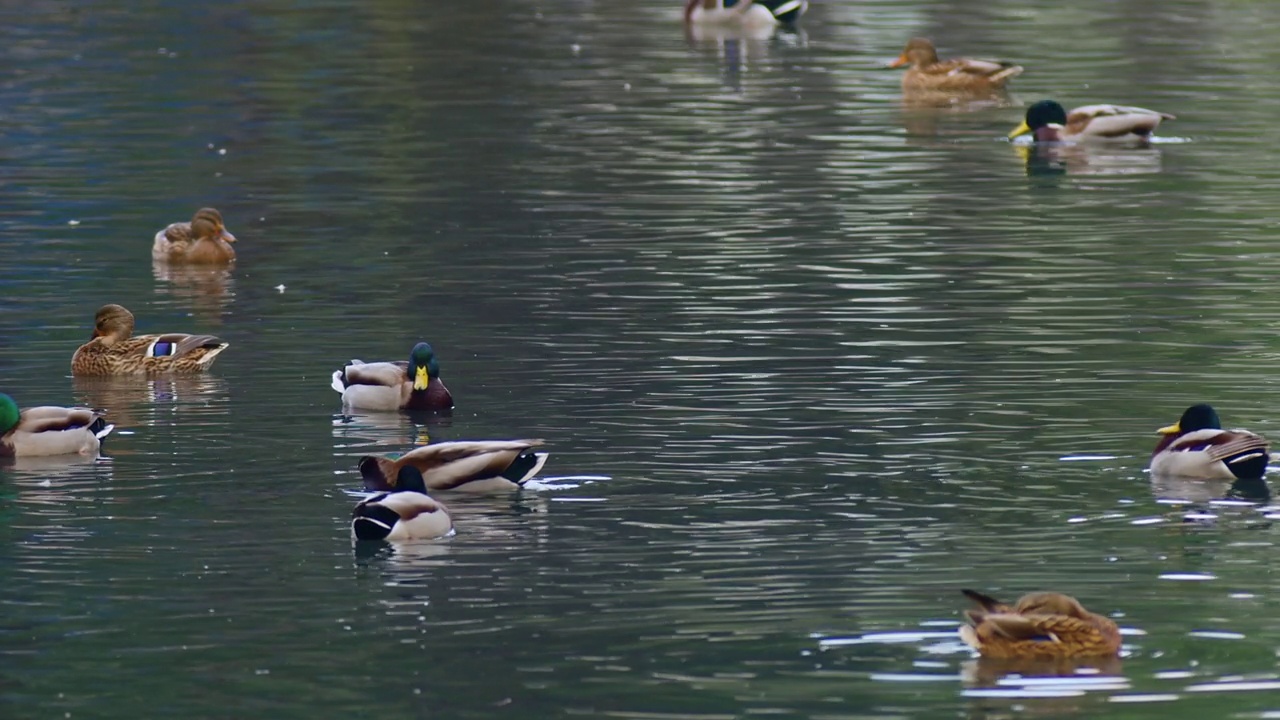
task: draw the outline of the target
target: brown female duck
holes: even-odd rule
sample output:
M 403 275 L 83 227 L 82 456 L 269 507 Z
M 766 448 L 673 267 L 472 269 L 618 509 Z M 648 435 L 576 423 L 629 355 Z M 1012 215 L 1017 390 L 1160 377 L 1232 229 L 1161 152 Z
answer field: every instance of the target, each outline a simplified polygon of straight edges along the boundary
M 1012 607 L 984 594 L 966 589 L 962 593 L 977 604 L 979 608 L 966 611 L 968 623 L 960 628 L 960 638 L 983 656 L 996 658 L 1114 656 L 1118 654 L 1121 644 L 1120 631 L 1114 622 L 1103 616 L 1087 611 L 1076 599 L 1059 593 L 1043 592 L 1025 595 Z
M 215 209 L 206 207 L 197 211 L 190 222 L 173 223 L 155 234 L 152 253 L 153 259 L 171 263 L 202 264 L 228 264 L 237 256 L 231 244 L 237 240 L 225 227 L 221 214 Z
M 163 373 L 186 374 L 198 373 L 207 369 L 229 344 L 214 336 L 173 333 L 133 336 L 134 316 L 121 305 L 109 304 L 100 308 L 95 317 L 95 329 L 90 341 L 77 349 L 71 363 L 72 375 L 86 376 L 159 374 Z
M 894 68 L 910 65 L 902 79 L 903 91 L 922 91 L 966 93 L 985 92 L 1002 89 L 1007 81 L 1024 71 L 1021 66 L 1001 61 L 963 58 L 940 60 L 933 44 L 928 39 L 917 37 L 910 40 L 899 57 L 889 65 Z
M 422 473 L 426 487 L 432 490 L 460 490 L 476 492 L 515 491 L 538 473 L 547 460 L 547 454 L 531 451 L 544 443 L 541 439 L 528 440 L 444 442 L 422 446 L 397 457 L 364 456 L 358 465 L 367 489 L 384 491 L 394 489 L 401 469 L 407 465 L 414 466 Z
M 0 457 L 25 457 L 79 454 L 84 455 L 97 455 L 101 439 L 111 432 L 114 426 L 107 424 L 101 412 L 83 407 L 40 406 L 20 410 L 14 400 L 8 394 L 0 393 Z

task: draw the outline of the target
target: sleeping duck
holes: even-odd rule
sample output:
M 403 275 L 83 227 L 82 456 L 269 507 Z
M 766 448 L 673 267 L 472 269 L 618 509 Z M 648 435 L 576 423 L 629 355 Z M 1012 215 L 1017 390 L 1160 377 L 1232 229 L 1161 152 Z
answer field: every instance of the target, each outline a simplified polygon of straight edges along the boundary
M 1103 656 L 1117 656 L 1121 645 L 1121 634 L 1115 623 L 1108 618 L 1088 611 L 1074 598 L 1063 594 L 1048 592 L 1026 594 L 1012 607 L 984 594 L 971 590 L 962 590 L 963 594 L 977 604 L 977 608 L 966 611 L 967 624 L 959 629 L 961 640 L 985 657 L 1000 658 Z
M 352 512 L 351 533 L 355 540 L 383 540 L 391 542 L 442 538 L 453 533 L 453 523 L 446 507 L 428 495 L 422 474 L 412 464 L 400 468 L 395 490 L 372 496 L 359 503 Z
M 714 25 L 753 28 L 771 27 L 778 24 L 792 24 L 807 10 L 808 4 L 807 0 L 688 0 L 684 10 L 685 22 L 696 25 Z
M 0 392 L 0 457 L 26 457 L 76 454 L 97 456 L 100 446 L 100 441 L 113 430 L 114 426 L 106 423 L 101 412 L 83 407 L 40 406 L 20 410 L 13 398 Z
M 510 441 L 462 441 L 435 443 L 418 447 L 397 457 L 364 456 L 360 459 L 358 466 L 367 488 L 371 490 L 385 490 L 395 488 L 401 470 L 406 466 L 414 466 L 425 478 L 425 485 L 432 490 L 459 490 L 473 492 L 497 492 L 517 490 L 540 471 L 547 458 L 547 453 L 532 451 L 543 444 L 543 440 L 514 440 Z

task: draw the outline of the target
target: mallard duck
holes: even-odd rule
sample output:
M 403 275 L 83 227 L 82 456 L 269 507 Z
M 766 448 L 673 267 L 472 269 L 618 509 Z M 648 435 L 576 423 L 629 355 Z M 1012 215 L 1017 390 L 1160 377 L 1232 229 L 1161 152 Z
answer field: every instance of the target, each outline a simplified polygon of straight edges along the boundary
M 99 309 L 95 317 L 95 329 L 90 341 L 77 349 L 71 363 L 72 375 L 132 375 L 170 373 L 185 374 L 203 372 L 229 344 L 214 336 L 173 333 L 133 336 L 134 316 L 121 305 L 109 304 Z
M 794 22 L 807 10 L 808 0 L 687 0 L 684 12 L 684 18 L 687 23 L 698 25 L 729 25 L 747 28 L 758 27 L 771 27 L 779 23 L 789 24 Z
M 237 254 L 231 245 L 237 239 L 225 228 L 222 217 L 217 209 L 205 207 L 197 211 L 190 222 L 173 223 L 156 233 L 152 251 L 153 259 L 173 263 L 206 264 L 225 264 L 234 260 Z
M 100 447 L 100 441 L 113 430 L 114 426 L 106 423 L 101 412 L 82 407 L 39 406 L 20 410 L 10 395 L 0 393 L 0 457 L 25 457 L 75 454 L 96 455 Z
M 409 361 L 365 363 L 359 360 L 352 360 L 346 367 L 333 373 L 331 387 L 342 395 L 344 405 L 356 409 L 391 411 L 400 409 L 413 410 L 446 410 L 453 407 L 453 398 L 441 380 L 439 365 L 431 346 L 425 342 L 419 342 L 412 349 Z
M 1175 120 L 1175 115 L 1142 108 L 1105 104 L 1078 107 L 1066 112 L 1062 105 L 1052 100 L 1042 100 L 1028 107 L 1023 122 L 1007 135 L 1011 139 L 1030 132 L 1036 142 L 1079 142 L 1083 141 L 1145 143 L 1163 120 Z
M 460 490 L 478 492 L 509 491 L 518 489 L 541 470 L 547 459 L 547 453 L 532 452 L 531 448 L 542 446 L 543 440 L 444 442 L 422 446 L 397 457 L 364 456 L 360 459 L 358 466 L 367 488 L 371 490 L 386 490 L 396 488 L 394 479 L 403 467 L 413 465 L 423 474 L 427 488 L 434 490 Z
M 987 92 L 1003 88 L 1008 81 L 1022 72 L 1022 67 L 1011 63 L 994 60 L 980 60 L 965 58 L 939 60 L 934 46 L 929 39 L 917 37 L 910 40 L 899 57 L 888 66 L 894 68 L 911 65 L 902 78 L 903 91 Z
M 1244 429 L 1223 430 L 1215 408 L 1207 404 L 1197 404 L 1186 409 L 1176 424 L 1161 428 L 1157 432 L 1163 436 L 1153 451 L 1150 462 L 1150 469 L 1153 475 L 1166 475 L 1209 480 L 1255 479 L 1264 476 L 1269 456 L 1267 440 Z
M 384 540 L 393 542 L 423 539 L 434 539 L 447 536 L 453 532 L 452 520 L 446 507 L 428 495 L 422 473 L 409 464 L 399 470 L 395 490 L 378 494 L 362 501 L 353 509 L 351 528 L 353 538 L 359 540 Z
M 961 592 L 977 604 L 979 608 L 965 611 L 968 623 L 959 629 L 961 639 L 985 657 L 1002 658 L 1044 657 L 1111 656 L 1118 654 L 1121 643 L 1120 631 L 1114 622 L 1103 616 L 1087 611 L 1076 599 L 1063 594 L 1047 592 L 1025 594 L 1013 608 L 985 594 L 966 589 Z

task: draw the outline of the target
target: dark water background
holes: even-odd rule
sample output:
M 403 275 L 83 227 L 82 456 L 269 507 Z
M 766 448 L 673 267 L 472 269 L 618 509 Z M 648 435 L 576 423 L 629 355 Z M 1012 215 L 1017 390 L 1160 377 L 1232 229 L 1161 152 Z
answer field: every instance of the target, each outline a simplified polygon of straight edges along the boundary
M 1276 169 L 1271 144 L 1280 6 L 1270 2 L 815 2 L 801 32 L 763 40 L 687 39 L 676 2 L 232 2 L 141 2 L 124 11 L 71 1 L 0 6 L 0 183 L 0 387 L 26 403 L 107 406 L 119 428 L 97 463 L 27 462 L 0 473 L 0 713 L 7 717 L 885 718 L 890 717 L 1272 717 L 1279 711 L 1277 537 L 1266 506 L 1218 501 L 1228 488 L 1154 485 L 1143 471 L 1155 429 L 1198 400 L 1215 402 L 1227 422 L 1279 437 Z M 406 448 L 427 434 L 432 439 L 546 437 L 550 476 L 608 476 L 514 497 L 450 499 L 459 533 L 450 542 L 354 553 L 346 532 L 358 455 Z M 879 69 L 915 33 L 935 37 L 943 53 L 999 56 L 1025 64 L 1013 101 L 1126 102 L 1178 113 L 1151 150 L 1083 153 L 1030 164 L 1001 138 L 1021 117 L 1018 106 L 955 111 L 903 107 L 895 73 Z M 1014 596 L 1028 589 L 1064 589 L 1131 630 L 1121 666 L 1055 683 L 995 679 L 953 640 L 963 586 Z M 131 307 L 142 331 L 216 332 L 232 344 L 207 378 L 146 382 L 73 382 L 67 363 L 106 301 Z M 420 427 L 399 415 L 342 421 L 327 375 L 347 358 L 401 358 L 418 338 L 434 343 L 459 406 L 451 420 Z M 152 233 L 203 205 L 218 206 L 239 238 L 240 264 L 231 273 L 168 272 L 148 260 Z

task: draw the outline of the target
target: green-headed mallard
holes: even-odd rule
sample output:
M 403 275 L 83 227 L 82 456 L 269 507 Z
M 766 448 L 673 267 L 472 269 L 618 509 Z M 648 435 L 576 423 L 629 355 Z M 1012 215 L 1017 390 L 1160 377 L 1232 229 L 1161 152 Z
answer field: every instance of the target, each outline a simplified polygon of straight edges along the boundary
M 1028 107 L 1023 122 L 1008 135 L 1009 140 L 1030 132 L 1036 142 L 1077 142 L 1146 143 L 1161 121 L 1175 119 L 1174 115 L 1137 107 L 1102 104 L 1078 107 L 1066 112 L 1062 105 L 1052 100 L 1042 100 Z
M 924 91 L 964 93 L 987 92 L 1004 88 L 1005 84 L 1024 70 L 1021 66 L 1002 61 L 963 58 L 940 60 L 932 41 L 917 36 L 909 41 L 900 56 L 888 66 L 894 68 L 910 65 L 901 80 L 904 91 Z
M 351 528 L 353 538 L 359 540 L 383 540 L 393 542 L 446 537 L 453 532 L 453 523 L 446 507 L 428 495 L 422 474 L 412 465 L 400 468 L 395 490 L 378 494 L 361 501 L 353 510 Z
M 0 457 L 26 457 L 74 454 L 97 455 L 101 439 L 111 432 L 114 426 L 107 424 L 101 412 L 88 408 L 78 407 L 39 406 L 20 410 L 10 395 L 0 393 Z
M 1025 595 L 1012 607 L 984 594 L 971 590 L 962 590 L 963 594 L 975 602 L 979 608 L 966 611 L 967 623 L 959 631 L 961 640 L 987 658 L 1113 656 L 1118 654 L 1121 644 L 1121 634 L 1115 623 L 1108 618 L 1088 611 L 1074 598 L 1060 593 L 1042 592 Z
M 808 4 L 807 0 L 687 0 L 684 11 L 685 22 L 690 24 L 724 26 L 746 29 L 761 28 L 771 28 L 780 23 L 793 23 L 807 10 Z
M 543 444 L 541 439 L 505 441 L 472 441 L 444 442 L 422 446 L 396 457 L 365 456 L 360 459 L 358 466 L 367 488 L 371 490 L 395 489 L 395 480 L 403 466 L 412 465 L 422 473 L 427 487 L 432 490 L 458 490 L 478 492 L 515 491 L 539 472 L 548 455 L 530 450 Z
M 400 410 L 446 410 L 453 407 L 453 399 L 440 377 L 440 368 L 431 346 L 425 342 L 419 342 L 412 349 L 409 361 L 365 363 L 359 360 L 353 360 L 341 370 L 333 372 L 331 386 L 342 395 L 344 405 L 354 409 L 390 411 Z
M 235 259 L 236 253 L 231 244 L 236 242 L 236 237 L 226 230 L 221 214 L 216 209 L 206 207 L 197 211 L 190 222 L 181 222 L 170 224 L 155 235 L 152 253 L 153 259 L 173 263 L 202 264 L 227 264 Z
M 1269 459 L 1268 442 L 1262 437 L 1243 429 L 1223 430 L 1215 409 L 1209 404 L 1197 404 L 1186 409 L 1176 424 L 1161 428 L 1157 432 L 1163 436 L 1155 448 L 1150 461 L 1150 469 L 1153 475 L 1166 475 L 1211 480 L 1254 479 L 1263 477 Z
M 95 329 L 90 341 L 77 349 L 71 363 L 72 374 L 83 376 L 134 375 L 171 373 L 180 374 L 198 373 L 207 369 L 228 345 L 215 336 L 173 333 L 133 336 L 134 317 L 126 308 L 110 303 L 99 309 L 95 318 Z

